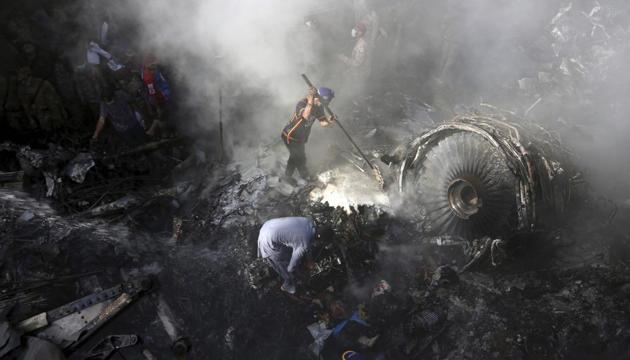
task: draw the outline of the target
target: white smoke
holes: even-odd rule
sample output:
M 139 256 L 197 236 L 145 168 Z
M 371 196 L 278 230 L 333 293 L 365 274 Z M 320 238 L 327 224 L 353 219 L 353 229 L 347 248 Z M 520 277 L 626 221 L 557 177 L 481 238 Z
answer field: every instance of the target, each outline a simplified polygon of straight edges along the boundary
M 184 101 L 194 106 L 196 121 L 210 128 L 216 124 L 219 87 L 224 91 L 224 121 L 236 147 L 249 148 L 257 143 L 278 139 L 280 130 L 289 117 L 296 101 L 306 93 L 299 74 L 310 71 L 313 82 L 321 84 L 324 79 L 339 80 L 343 75 L 326 62 L 327 69 L 312 72 L 308 61 L 323 55 L 333 57 L 338 53 L 348 54 L 352 46 L 350 27 L 368 11 L 374 10 L 380 18 L 379 40 L 372 63 L 374 79 L 368 86 L 378 94 L 395 89 L 400 89 L 448 113 L 460 106 L 474 106 L 486 102 L 521 112 L 542 96 L 540 104 L 531 112 L 531 117 L 568 131 L 577 127 L 598 138 L 570 140 L 585 163 L 608 190 L 621 188 L 609 180 L 623 178 L 630 170 L 606 154 L 627 155 L 628 147 L 622 134 L 628 134 L 625 100 L 628 81 L 626 62 L 620 61 L 627 52 L 628 6 L 616 0 L 596 1 L 493 1 L 488 0 L 431 2 L 385 1 L 321 1 L 193 0 L 119 0 L 118 7 L 110 6 L 111 13 L 139 23 L 139 37 L 144 48 L 172 65 L 179 83 L 184 84 Z M 538 93 L 514 96 L 520 79 L 547 79 L 550 75 L 560 80 Z M 314 36 L 305 24 L 306 19 L 322 12 L 331 20 Z M 563 56 L 570 66 L 573 60 L 584 64 L 587 74 L 583 77 L 577 64 L 570 77 L 563 78 Z M 355 100 L 353 94 L 338 94 L 334 106 L 339 109 Z M 593 51 L 600 51 L 609 57 L 593 57 L 607 63 L 584 63 Z M 554 20 L 560 9 L 565 8 L 572 4 L 565 20 Z M 555 37 L 559 31 L 565 38 L 579 34 L 563 45 Z M 609 64 L 617 66 L 603 74 L 599 71 Z M 571 86 L 577 89 L 575 97 L 565 93 Z M 402 120 L 392 117 L 383 120 L 389 122 Z M 563 129 L 562 120 L 571 125 Z M 592 94 L 582 89 L 595 89 Z M 316 129 L 315 138 L 322 140 Z
M 203 73 L 190 73 L 186 71 L 188 61 L 183 55 L 198 57 L 207 65 L 219 70 L 225 77 L 235 77 L 246 85 L 262 85 L 281 97 L 291 97 L 299 84 L 294 78 L 301 69 L 297 69 L 295 57 L 287 46 L 287 38 L 299 25 L 303 24 L 308 8 L 298 2 L 270 1 L 261 2 L 253 0 L 237 1 L 187 1 L 177 2 L 161 0 L 146 2 L 134 2 L 144 28 L 143 37 L 148 40 L 148 44 L 155 47 L 156 52 L 181 66 L 182 73 L 197 91 L 207 87 L 217 88 L 216 79 L 209 78 Z
M 211 125 L 216 123 L 219 88 L 223 91 L 225 114 L 224 121 L 232 121 L 229 110 L 235 107 L 248 108 L 237 110 L 250 112 L 255 121 L 248 121 L 247 133 L 260 139 L 262 135 L 277 135 L 289 116 L 292 106 L 306 93 L 306 88 L 299 75 L 307 69 L 303 67 L 305 51 L 310 45 L 306 38 L 303 43 L 292 41 L 306 30 L 305 18 L 320 8 L 323 3 L 273 0 L 267 1 L 246 0 L 242 1 L 200 0 L 186 0 L 182 1 L 160 0 L 147 1 L 127 0 L 117 11 L 136 14 L 141 25 L 139 37 L 144 51 L 156 54 L 161 61 L 172 65 L 176 76 L 184 86 L 185 94 L 183 101 L 198 107 L 203 112 L 195 114 L 203 121 Z M 241 96 L 248 96 L 246 101 L 236 104 L 235 100 Z

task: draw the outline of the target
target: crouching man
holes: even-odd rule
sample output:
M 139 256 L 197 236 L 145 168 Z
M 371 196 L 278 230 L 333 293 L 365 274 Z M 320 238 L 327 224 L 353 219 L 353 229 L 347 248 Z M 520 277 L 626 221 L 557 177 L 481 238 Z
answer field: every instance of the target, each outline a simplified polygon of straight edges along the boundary
M 314 239 L 318 237 L 316 227 L 314 221 L 308 218 L 302 217 L 283 217 L 269 220 L 263 224 L 258 237 L 258 253 L 260 258 L 267 259 L 274 270 L 283 278 L 284 282 L 281 288 L 282 290 L 291 294 L 295 294 L 296 290 L 294 273 L 302 258 L 307 255 L 314 243 Z

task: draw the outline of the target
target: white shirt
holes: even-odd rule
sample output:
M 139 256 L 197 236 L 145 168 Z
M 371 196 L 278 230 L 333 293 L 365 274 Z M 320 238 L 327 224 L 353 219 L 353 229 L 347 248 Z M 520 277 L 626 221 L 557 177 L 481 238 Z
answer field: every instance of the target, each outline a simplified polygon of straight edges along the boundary
M 290 273 L 294 270 L 302 256 L 307 252 L 311 245 L 315 234 L 316 229 L 313 220 L 303 217 L 286 217 L 269 220 L 264 223 L 260 231 L 258 239 L 258 248 L 260 257 L 265 258 L 282 253 L 284 248 L 292 248 L 292 253 L 291 259 L 287 269 Z

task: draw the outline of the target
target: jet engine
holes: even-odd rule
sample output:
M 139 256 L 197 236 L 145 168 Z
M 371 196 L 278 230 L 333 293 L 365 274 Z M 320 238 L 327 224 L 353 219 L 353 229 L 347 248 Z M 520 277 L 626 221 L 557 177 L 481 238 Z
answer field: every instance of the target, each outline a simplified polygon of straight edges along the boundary
M 554 135 L 534 123 L 514 123 L 501 116 L 475 114 L 459 116 L 427 132 L 409 144 L 398 173 L 398 189 L 403 196 L 406 212 L 422 222 L 423 230 L 434 235 L 447 235 L 470 240 L 484 236 L 507 237 L 518 232 L 530 232 L 544 228 L 546 224 L 556 221 L 565 214 L 573 196 L 573 188 L 581 176 L 570 164 L 571 155 Z

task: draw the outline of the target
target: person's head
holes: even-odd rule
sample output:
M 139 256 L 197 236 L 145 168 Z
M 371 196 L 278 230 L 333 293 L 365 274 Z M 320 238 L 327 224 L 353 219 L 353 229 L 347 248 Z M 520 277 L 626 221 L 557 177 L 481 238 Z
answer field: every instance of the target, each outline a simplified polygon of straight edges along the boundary
M 353 38 L 357 38 L 361 37 L 365 34 L 367 30 L 367 26 L 362 22 L 358 22 L 351 31 L 351 34 Z
M 318 90 L 319 99 L 325 104 L 329 104 L 331 102 L 335 95 L 333 90 L 329 88 L 325 87 L 320 87 Z

